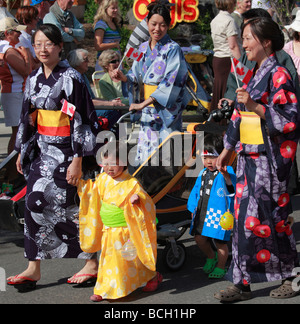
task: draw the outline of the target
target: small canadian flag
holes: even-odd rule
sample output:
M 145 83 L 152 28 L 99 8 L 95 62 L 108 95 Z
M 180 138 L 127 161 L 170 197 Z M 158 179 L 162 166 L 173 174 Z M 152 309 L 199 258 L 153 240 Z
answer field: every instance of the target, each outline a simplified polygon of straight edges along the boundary
M 72 118 L 73 118 L 76 108 L 76 106 L 68 102 L 67 100 L 63 99 L 61 100 L 62 106 L 61 111 L 66 114 Z
M 235 67 L 236 74 L 239 80 L 241 80 L 244 84 L 248 84 L 253 74 L 253 72 L 238 60 L 234 58 L 233 58 L 231 70 L 232 73 L 234 73 L 234 69 Z
M 144 54 L 137 49 L 132 48 L 134 47 L 130 47 L 126 54 L 127 57 L 132 59 L 138 62 L 142 59 L 143 55 Z

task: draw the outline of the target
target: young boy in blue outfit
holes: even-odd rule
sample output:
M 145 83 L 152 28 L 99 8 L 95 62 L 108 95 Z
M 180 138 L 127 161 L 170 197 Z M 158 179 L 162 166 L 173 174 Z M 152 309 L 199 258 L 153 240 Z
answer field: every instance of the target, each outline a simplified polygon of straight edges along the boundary
M 228 257 L 228 247 L 227 243 L 230 239 L 231 231 L 224 230 L 220 225 L 220 220 L 222 215 L 229 210 L 233 213 L 234 196 L 236 181 L 236 177 L 232 167 L 230 166 L 223 170 L 218 171 L 216 167 L 217 158 L 223 149 L 223 140 L 222 136 L 211 134 L 207 134 L 204 139 L 204 150 L 201 154 L 204 164 L 204 168 L 200 173 L 197 179 L 194 187 L 189 197 L 187 208 L 192 214 L 192 221 L 190 234 L 194 235 L 196 243 L 200 249 L 207 257 L 203 270 L 205 273 L 209 274 L 209 278 L 214 279 L 222 278 L 227 273 L 225 268 Z M 214 239 L 217 249 L 217 253 L 213 251 L 210 241 L 212 237 Z

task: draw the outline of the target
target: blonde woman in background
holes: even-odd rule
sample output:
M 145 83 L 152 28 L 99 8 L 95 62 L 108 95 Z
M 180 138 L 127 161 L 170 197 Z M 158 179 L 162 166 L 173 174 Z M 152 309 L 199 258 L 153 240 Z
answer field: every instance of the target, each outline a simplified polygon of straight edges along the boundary
M 95 36 L 94 40 L 95 48 L 98 52 L 97 55 L 97 60 L 95 68 L 96 72 L 97 71 L 102 69 L 98 63 L 98 59 L 101 54 L 104 50 L 112 49 L 120 52 L 120 45 L 121 37 L 120 33 L 121 23 L 121 17 L 117 0 L 103 0 L 100 5 L 94 18 L 94 26 Z

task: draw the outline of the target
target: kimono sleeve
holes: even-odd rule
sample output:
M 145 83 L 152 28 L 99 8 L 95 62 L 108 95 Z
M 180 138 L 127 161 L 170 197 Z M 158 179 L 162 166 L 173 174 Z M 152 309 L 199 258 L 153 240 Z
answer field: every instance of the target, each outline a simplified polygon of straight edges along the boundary
M 290 75 L 284 67 L 277 67 L 276 71 L 271 76 L 272 80 L 270 93 L 266 92 L 263 94 L 262 103 L 265 108 L 266 123 L 270 137 L 277 136 L 281 134 L 287 134 L 293 132 L 299 125 L 299 117 L 298 102 L 294 85 Z
M 73 156 L 78 157 L 95 155 L 100 146 L 96 141 L 97 136 L 101 129 L 93 103 L 92 99 L 84 82 L 83 78 L 73 78 L 73 90 L 71 94 L 67 99 L 67 101 L 76 106 L 76 110 L 74 116 L 71 122 L 72 132 L 72 140 Z
M 101 250 L 102 231 L 103 225 L 100 215 L 101 203 L 100 197 L 98 189 L 98 177 L 96 181 L 88 180 L 80 180 L 78 187 L 78 194 L 80 198 L 79 215 L 79 233 L 80 243 L 81 249 L 85 252 L 89 253 L 93 253 Z
M 130 234 L 130 238 L 137 249 L 137 253 L 138 257 L 145 267 L 152 271 L 156 271 L 157 247 L 156 216 L 155 206 L 151 198 L 142 188 L 136 180 L 132 180 L 132 190 L 126 197 L 124 205 L 124 214 Z M 139 203 L 132 205 L 129 198 L 134 194 L 138 194 L 140 201 Z
M 36 119 L 37 113 L 36 109 L 32 107 L 30 92 L 30 83 L 31 77 L 27 77 L 26 83 L 20 118 L 19 126 L 16 138 L 15 146 L 15 150 L 20 153 L 22 169 L 25 178 L 27 179 L 30 171 L 31 162 L 34 160 L 36 153 L 36 141 L 35 136 L 37 129 L 35 121 Z
M 240 138 L 240 129 L 241 117 L 239 111 L 236 109 L 234 109 L 228 128 L 224 137 L 224 147 L 228 150 L 234 151 L 238 142 L 239 142 Z
M 193 188 L 190 194 L 187 205 L 187 209 L 192 213 L 194 213 L 197 207 L 200 196 L 200 191 L 202 179 L 202 175 L 204 171 L 205 170 L 202 170 L 199 175 Z
M 166 61 L 166 65 L 163 79 L 158 86 L 157 90 L 150 95 L 163 107 L 171 109 L 181 95 L 183 88 L 187 79 L 188 71 L 187 67 L 181 48 L 177 44 L 172 47 L 168 53 Z

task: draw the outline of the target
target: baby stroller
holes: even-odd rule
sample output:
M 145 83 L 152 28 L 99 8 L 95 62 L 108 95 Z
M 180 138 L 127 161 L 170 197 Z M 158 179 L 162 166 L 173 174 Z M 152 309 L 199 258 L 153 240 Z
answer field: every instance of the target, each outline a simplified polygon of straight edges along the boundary
M 186 250 L 184 244 L 186 240 L 178 241 L 190 226 L 191 222 L 191 215 L 187 208 L 187 201 L 194 184 L 199 171 L 195 168 L 197 140 L 196 134 L 174 132 L 167 137 L 159 146 L 155 152 L 134 172 L 133 176 L 137 178 L 143 187 L 153 199 L 156 206 L 157 226 L 157 235 L 158 243 L 165 246 L 163 253 L 163 260 L 168 269 L 172 271 L 177 271 L 184 265 L 186 258 Z M 181 151 L 182 163 L 176 163 L 175 159 L 179 156 L 178 148 L 183 148 Z M 168 158 L 168 163 L 164 163 L 163 155 L 167 153 Z M 189 141 L 188 145 L 184 144 L 184 141 Z M 152 161 L 155 161 L 154 166 Z

